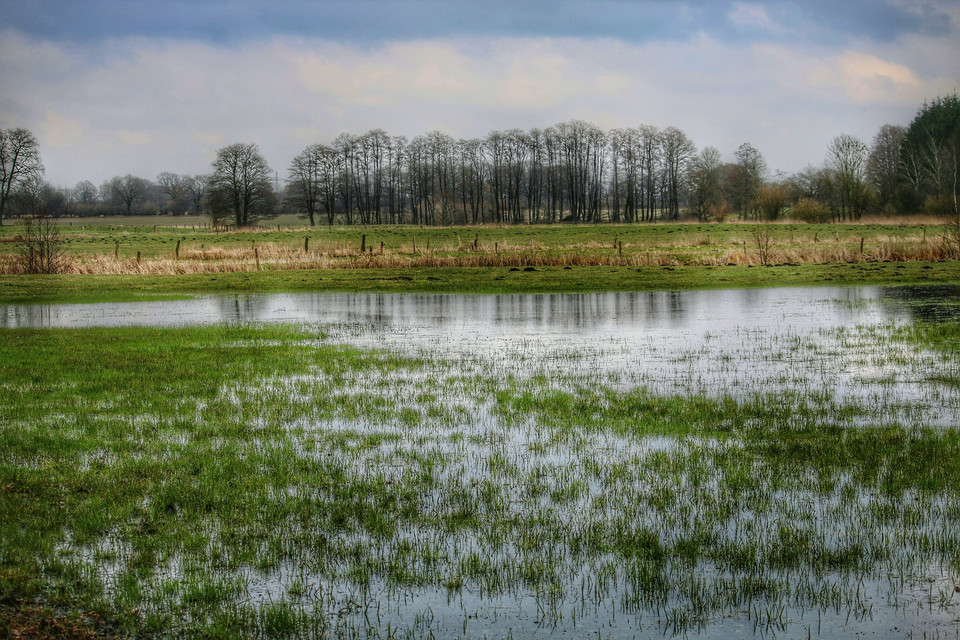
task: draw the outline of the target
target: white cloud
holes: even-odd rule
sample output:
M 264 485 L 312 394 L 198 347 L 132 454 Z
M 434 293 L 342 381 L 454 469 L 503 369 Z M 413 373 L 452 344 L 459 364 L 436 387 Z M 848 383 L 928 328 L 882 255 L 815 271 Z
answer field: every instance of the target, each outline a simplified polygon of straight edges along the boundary
M 832 58 L 814 67 L 808 76 L 808 81 L 812 87 L 842 90 L 849 97 L 858 102 L 874 102 L 878 101 L 908 103 L 915 103 L 922 98 L 923 84 L 917 74 L 908 66 L 883 60 L 873 55 L 852 51 Z

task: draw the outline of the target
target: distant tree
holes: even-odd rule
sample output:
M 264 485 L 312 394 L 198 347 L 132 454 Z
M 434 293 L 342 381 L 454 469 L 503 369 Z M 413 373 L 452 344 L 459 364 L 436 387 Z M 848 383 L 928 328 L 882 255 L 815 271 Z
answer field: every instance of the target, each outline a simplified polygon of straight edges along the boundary
M 208 207 L 211 218 L 215 224 L 233 224 L 239 227 L 250 226 L 273 215 L 277 199 L 272 187 L 272 172 L 255 143 L 236 143 L 218 150 L 208 188 Z
M 828 149 L 827 158 L 827 165 L 834 171 L 839 213 L 840 219 L 859 219 L 865 210 L 869 198 L 865 177 L 867 147 L 863 142 L 851 135 L 843 134 L 833 139 Z
M 907 130 L 902 149 L 903 174 L 919 196 L 939 200 L 939 207 L 949 213 L 958 214 L 958 194 L 960 190 L 960 96 L 955 93 L 944 97 L 939 97 L 930 103 L 924 103 Z
M 70 191 L 70 201 L 77 204 L 84 205 L 93 205 L 99 202 L 99 194 L 96 186 L 88 180 L 84 180 L 77 183 Z
M 157 184 L 166 196 L 165 208 L 175 214 L 184 213 L 189 209 L 191 203 L 190 188 L 190 184 L 192 180 L 191 176 L 167 172 L 163 172 L 157 175 Z
M 79 182 L 69 190 L 68 195 L 67 214 L 75 216 L 86 216 L 95 215 L 97 206 L 100 202 L 99 192 L 96 186 L 88 180 L 84 180 Z
M 206 191 L 210 180 L 210 176 L 200 175 L 190 177 L 187 183 L 187 191 L 193 205 L 195 214 L 202 215 L 206 198 Z
M 25 273 L 49 274 L 62 272 L 67 265 L 62 238 L 59 232 L 58 218 L 66 212 L 68 196 L 65 190 L 58 189 L 40 179 L 33 179 L 18 190 L 15 200 L 23 222 L 23 230 L 15 238 L 15 246 L 19 267 Z
M 287 182 L 290 199 L 305 212 L 311 226 L 316 226 L 316 213 L 319 207 L 320 195 L 321 167 L 321 151 L 323 145 L 315 144 L 307 147 L 291 161 Z
M 638 169 L 639 175 L 638 180 L 641 184 L 640 193 L 640 200 L 641 220 L 653 221 L 656 203 L 659 178 L 657 168 L 660 163 L 660 154 L 662 147 L 662 132 L 657 128 L 651 125 L 642 125 L 639 129 L 639 151 Z
M 680 195 L 683 189 L 683 181 L 688 163 L 695 153 L 695 145 L 682 131 L 674 127 L 669 127 L 663 131 L 661 139 L 662 148 L 663 178 L 663 187 L 667 217 L 671 219 L 679 219 L 680 201 Z
M 898 125 L 887 124 L 882 126 L 874 138 L 872 147 L 868 155 L 866 170 L 868 179 L 878 196 L 878 203 L 881 208 L 895 205 L 901 181 L 901 161 L 902 149 L 906 134 L 906 129 Z
M 322 211 L 326 213 L 328 224 L 333 225 L 335 216 L 338 193 L 338 178 L 342 172 L 342 156 L 333 148 L 319 144 L 307 146 L 292 162 L 287 183 L 290 197 L 295 205 L 301 208 L 308 218 L 311 226 L 316 225 L 316 217 Z
M 722 161 L 720 151 L 713 147 L 706 147 L 689 162 L 686 181 L 688 193 L 688 204 L 693 210 L 699 221 L 707 221 L 723 199 L 722 188 Z
M 755 206 L 764 219 L 768 221 L 773 221 L 777 219 L 789 203 L 789 196 L 787 191 L 782 185 L 775 183 L 769 183 L 759 188 L 756 195 L 755 202 Z
M 742 143 L 735 153 L 736 163 L 730 172 L 728 185 L 731 203 L 737 214 L 744 219 L 749 217 L 754 205 L 758 190 L 764 183 L 767 166 L 760 152 L 748 143 Z
M 136 202 L 144 199 L 150 185 L 148 181 L 139 177 L 128 174 L 122 177 L 116 177 L 110 180 L 110 188 L 113 199 L 122 204 L 126 215 L 131 215 L 133 206 Z
M 32 181 L 40 180 L 44 172 L 44 168 L 39 156 L 38 143 L 36 139 L 30 131 L 20 128 L 0 129 L 0 225 L 2 225 L 6 211 L 7 205 L 12 195 L 16 194 L 17 190 Z

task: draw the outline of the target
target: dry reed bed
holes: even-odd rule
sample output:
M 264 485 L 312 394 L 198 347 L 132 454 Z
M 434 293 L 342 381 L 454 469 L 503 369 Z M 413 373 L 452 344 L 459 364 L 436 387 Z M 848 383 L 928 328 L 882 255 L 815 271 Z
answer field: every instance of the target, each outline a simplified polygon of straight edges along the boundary
M 64 273 L 74 274 L 145 275 L 244 272 L 266 269 L 274 270 L 444 267 L 503 268 L 599 266 L 685 266 L 758 265 L 763 263 L 756 236 L 739 236 L 722 242 L 706 234 L 671 243 L 651 245 L 615 241 L 608 243 L 589 242 L 558 248 L 547 247 L 533 239 L 528 243 L 461 243 L 430 246 L 413 243 L 392 250 L 372 241 L 362 254 L 355 243 L 342 243 L 314 248 L 310 251 L 272 242 L 241 247 L 183 247 L 177 256 L 143 257 L 115 257 L 110 254 L 69 254 L 64 256 Z M 956 244 L 944 234 L 935 236 L 918 233 L 899 237 L 880 235 L 865 241 L 855 238 L 826 238 L 815 241 L 805 235 L 783 239 L 769 239 L 764 252 L 767 264 L 798 263 L 939 261 L 960 258 Z M 10 275 L 24 272 L 17 255 L 0 254 L 0 275 Z M 699 252 L 679 255 L 677 250 L 701 248 Z
M 535 251 L 487 253 L 453 256 L 428 253 L 415 255 L 391 253 L 355 254 L 346 256 L 288 251 L 256 256 L 251 250 L 210 251 L 195 257 L 168 258 L 117 258 L 101 255 L 85 255 L 67 256 L 63 272 L 69 274 L 120 275 L 172 275 L 241 272 L 265 270 L 395 269 L 424 267 L 441 268 L 514 268 L 537 267 L 618 266 L 643 267 L 672 266 L 762 265 L 759 254 L 748 246 L 747 250 L 734 249 L 719 254 L 681 257 L 662 251 L 634 251 L 627 253 L 594 254 L 572 253 L 553 255 Z M 883 243 L 863 252 L 854 246 L 838 246 L 816 249 L 772 246 L 767 259 L 768 264 L 936 261 L 955 259 L 958 252 L 944 244 L 913 245 L 901 243 Z M 15 256 L 0 256 L 0 275 L 21 274 L 22 269 Z

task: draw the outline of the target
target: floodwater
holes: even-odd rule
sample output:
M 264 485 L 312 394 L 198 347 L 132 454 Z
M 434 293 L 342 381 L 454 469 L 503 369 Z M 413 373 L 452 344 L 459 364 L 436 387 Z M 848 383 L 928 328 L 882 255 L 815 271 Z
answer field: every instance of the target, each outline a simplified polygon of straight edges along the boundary
M 864 422 L 955 428 L 960 422 L 960 396 L 955 388 L 935 382 L 939 374 L 958 375 L 957 366 L 896 337 L 898 329 L 918 320 L 955 320 L 957 311 L 960 289 L 949 287 L 852 287 L 573 294 L 487 295 L 338 293 L 204 296 L 183 300 L 124 303 L 0 306 L 0 327 L 184 326 L 219 323 L 289 323 L 317 327 L 324 340 L 441 359 L 468 375 L 541 379 L 565 389 L 590 384 L 643 388 L 666 395 L 695 393 L 740 396 L 765 393 L 820 393 L 834 401 L 864 406 Z M 795 576 L 818 588 L 848 589 L 865 603 L 828 609 L 789 607 L 784 628 L 759 626 L 735 609 L 682 631 L 665 625 L 659 614 L 620 605 L 614 596 L 599 598 L 596 605 L 583 606 L 583 589 L 594 579 L 593 567 L 569 567 L 565 591 L 553 605 L 564 614 L 544 615 L 542 599 L 522 589 L 496 594 L 456 592 L 433 586 L 398 588 L 373 580 L 361 594 L 351 584 L 326 584 L 335 616 L 383 631 L 387 622 L 414 635 L 444 637 L 655 637 L 674 634 L 719 637 L 907 637 L 957 637 L 960 633 L 960 606 L 952 590 L 958 579 L 954 569 L 933 564 L 880 579 L 874 572 L 851 587 L 845 575 Z M 580 456 L 622 462 L 625 469 L 645 456 L 607 434 L 585 434 L 589 446 L 554 459 L 529 453 L 540 435 L 535 425 L 503 440 L 516 457 L 504 456 L 526 476 L 537 470 L 567 467 L 578 473 Z M 815 533 L 832 522 L 852 525 L 880 499 L 865 488 L 851 490 L 854 515 L 824 503 L 821 495 L 797 489 L 768 507 L 770 521 L 795 517 L 797 504 L 814 505 Z M 500 451 L 481 439 L 461 441 L 462 450 L 450 461 L 450 474 L 469 466 L 469 483 L 498 482 L 495 472 L 481 463 Z M 281 598 L 291 577 L 280 572 L 247 579 L 251 596 L 264 602 Z M 952 521 L 955 503 L 932 497 L 930 538 Z M 703 443 L 642 440 L 632 446 L 668 451 L 706 448 Z M 719 569 L 699 566 L 688 571 L 708 592 L 722 576 Z M 511 552 L 479 547 L 493 562 L 508 561 Z M 557 509 L 571 522 L 591 516 L 585 509 Z M 364 602 L 363 611 L 344 615 L 344 603 Z M 397 448 L 421 448 L 420 440 L 400 438 Z M 500 429 L 493 418 L 478 423 L 477 429 Z M 701 489 L 672 487 L 689 498 Z M 450 443 L 443 434 L 435 434 L 434 447 Z M 584 506 L 603 488 L 588 488 Z M 362 474 L 365 466 L 353 462 L 351 473 Z M 395 461 L 384 452 L 375 464 Z M 881 535 L 899 536 L 893 525 Z
M 723 290 L 594 293 L 470 295 L 419 293 L 309 293 L 206 295 L 187 299 L 115 303 L 0 305 L 0 327 L 10 328 L 134 326 L 161 327 L 240 322 L 351 324 L 392 332 L 493 334 L 504 338 L 577 333 L 585 339 L 638 332 L 692 335 L 737 327 L 745 330 L 793 325 L 822 328 L 908 319 L 924 306 L 906 303 L 960 295 L 956 287 L 820 287 L 810 288 L 740 289 Z M 928 308 L 925 312 L 934 319 L 939 312 Z
M 836 401 L 850 401 L 867 406 L 898 406 L 908 402 L 928 408 L 921 417 L 929 424 L 956 423 L 960 417 L 956 394 L 929 384 L 936 360 L 907 352 L 909 345 L 884 342 L 867 345 L 861 336 L 872 329 L 909 324 L 913 319 L 950 320 L 960 306 L 939 304 L 960 297 L 960 287 L 822 287 L 694 291 L 553 294 L 458 295 L 452 294 L 314 293 L 206 296 L 180 300 L 115 303 L 0 306 L 0 327 L 180 326 L 223 323 L 290 323 L 321 326 L 330 341 L 454 360 L 484 372 L 492 365 L 502 375 L 562 377 L 565 384 L 604 379 L 608 384 L 626 387 L 642 386 L 656 393 L 746 396 L 753 393 L 826 392 Z M 889 413 L 890 421 L 905 417 Z

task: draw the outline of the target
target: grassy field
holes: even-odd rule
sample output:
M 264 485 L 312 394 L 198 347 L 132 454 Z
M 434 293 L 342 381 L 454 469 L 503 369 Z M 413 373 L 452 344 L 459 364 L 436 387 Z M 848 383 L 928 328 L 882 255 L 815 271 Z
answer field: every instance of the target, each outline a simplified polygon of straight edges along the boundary
M 449 351 L 413 353 L 351 345 L 331 327 L 241 325 L 163 329 L 0 329 L 0 627 L 10 637 L 354 638 L 615 635 L 625 628 L 647 636 L 745 634 L 832 637 L 870 628 L 878 635 L 960 637 L 960 440 L 954 419 L 960 412 L 960 323 L 951 320 L 846 327 L 809 338 L 788 331 L 743 335 L 757 350 L 718 354 L 695 344 L 669 364 L 689 367 L 689 381 L 657 391 L 607 372 L 592 350 L 543 359 L 523 351 L 514 361 Z M 940 227 L 916 225 L 681 225 L 451 229 L 283 227 L 234 233 L 161 225 L 119 226 L 104 222 L 62 227 L 73 273 L 51 276 L 15 274 L 13 227 L 0 227 L 0 303 L 129 300 L 208 293 L 303 291 L 571 292 L 848 284 L 960 283 L 960 267 Z M 789 383 L 758 373 L 771 362 L 784 364 Z M 844 397 L 835 381 L 853 373 L 858 397 Z M 768 234 L 764 261 L 758 229 Z
M 436 291 L 485 293 L 626 290 L 805 285 L 825 283 L 912 283 L 958 281 L 958 263 L 946 227 L 923 224 L 888 224 L 811 225 L 689 224 L 449 228 L 385 227 L 307 227 L 285 226 L 226 232 L 184 224 L 183 219 L 163 218 L 155 225 L 108 224 L 117 220 L 75 221 L 61 227 L 67 272 L 57 276 L 27 276 L 18 273 L 16 226 L 0 227 L 0 302 L 87 301 L 212 292 L 253 292 L 319 290 Z
M 506 621 L 532 632 L 630 628 L 657 635 L 752 629 L 754 634 L 831 635 L 893 616 L 919 620 L 918 630 L 952 630 L 960 565 L 960 433 L 932 424 L 918 399 L 903 396 L 896 404 L 846 400 L 818 390 L 787 393 L 724 391 L 723 363 L 715 363 L 714 393 L 657 394 L 599 376 L 571 377 L 564 361 L 529 367 L 519 378 L 501 364 L 455 354 L 449 359 L 343 346 L 319 328 L 256 325 L 173 329 L 3 330 L 0 340 L 0 603 L 20 613 L 25 605 L 100 633 L 173 637 L 479 637 L 504 637 Z M 839 368 L 846 357 L 893 371 L 956 402 L 960 367 L 960 326 L 922 323 L 845 329 L 813 343 L 775 334 L 763 338 L 765 359 L 806 357 Z

